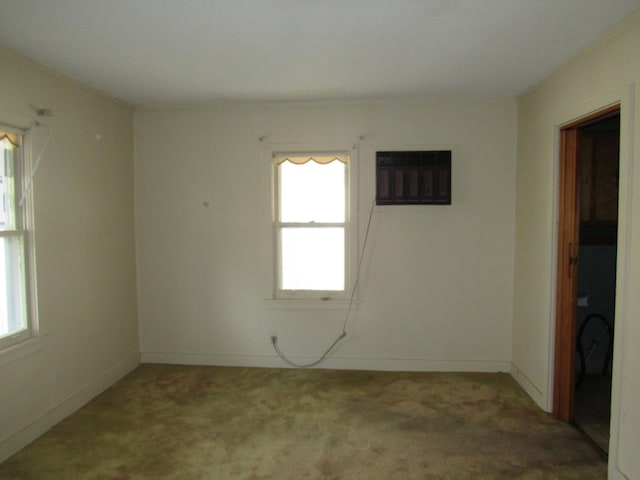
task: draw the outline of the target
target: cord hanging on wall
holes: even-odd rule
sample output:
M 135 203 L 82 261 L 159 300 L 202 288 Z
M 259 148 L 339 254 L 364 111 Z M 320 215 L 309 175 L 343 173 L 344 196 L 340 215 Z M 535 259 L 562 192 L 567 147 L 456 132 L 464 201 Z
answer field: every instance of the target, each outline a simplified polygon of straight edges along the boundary
M 30 175 L 26 182 L 20 199 L 18 203 L 19 208 L 23 207 L 24 202 L 31 188 L 37 171 L 47 147 L 53 132 L 53 129 L 47 125 L 41 124 L 36 120 L 34 123 L 32 128 L 46 127 L 48 129 L 48 133 L 44 143 L 37 156 Z M 36 109 L 36 114 L 39 116 L 43 116 L 52 117 L 53 115 L 51 109 Z
M 277 335 L 271 336 L 271 342 L 275 351 L 282 360 L 289 365 L 296 368 L 309 368 L 317 365 L 321 363 L 341 340 L 347 337 L 347 333 L 346 329 L 354 301 L 356 292 L 360 282 L 361 268 L 369 236 L 372 219 L 375 206 L 375 200 L 373 200 L 371 205 L 364 239 L 357 265 L 356 276 L 352 289 L 347 310 L 340 335 L 335 340 L 326 350 L 319 359 L 307 364 L 299 364 L 292 361 L 281 351 L 277 344 Z

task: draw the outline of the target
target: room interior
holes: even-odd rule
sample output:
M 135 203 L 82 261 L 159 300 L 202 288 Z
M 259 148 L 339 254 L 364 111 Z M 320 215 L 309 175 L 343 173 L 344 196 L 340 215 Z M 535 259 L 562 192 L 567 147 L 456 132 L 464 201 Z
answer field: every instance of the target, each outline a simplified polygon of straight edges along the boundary
M 6 460 L 49 430 L 54 435 L 88 411 L 118 402 L 112 394 L 151 375 L 169 379 L 179 366 L 200 366 L 186 378 L 205 376 L 205 365 L 224 378 L 256 368 L 277 372 L 286 366 L 274 351 L 271 338 L 296 362 L 315 360 L 342 330 L 348 301 L 287 301 L 274 297 L 274 246 L 272 212 L 272 152 L 348 150 L 352 159 L 355 252 L 362 253 L 357 297 L 347 322 L 347 335 L 316 370 L 281 370 L 281 375 L 371 372 L 445 372 L 505 379 L 504 392 L 522 389 L 533 407 L 522 416 L 547 424 L 554 411 L 554 351 L 556 300 L 559 128 L 612 105 L 620 105 L 616 237 L 605 244 L 615 247 L 615 293 L 607 308 L 615 310 L 614 348 L 610 369 L 610 409 L 607 478 L 621 479 L 639 476 L 640 380 L 637 374 L 640 300 L 634 293 L 640 285 L 640 212 L 632 200 L 639 184 L 640 112 L 635 105 L 635 85 L 640 78 L 640 17 L 637 2 L 620 0 L 613 7 L 590 4 L 580 25 L 576 2 L 568 1 L 557 11 L 546 1 L 548 36 L 523 28 L 532 19 L 503 5 L 522 28 L 522 37 L 497 27 L 506 19 L 485 8 L 486 29 L 504 34 L 485 37 L 501 46 L 495 57 L 487 56 L 480 67 L 463 48 L 439 69 L 400 68 L 379 75 L 386 90 L 375 91 L 375 56 L 356 61 L 346 54 L 315 64 L 294 48 L 311 48 L 318 58 L 328 51 L 316 41 L 292 48 L 301 68 L 284 73 L 290 59 L 258 51 L 261 21 L 310 12 L 283 2 L 267 2 L 246 18 L 247 5 L 208 6 L 195 0 L 190 18 L 199 29 L 211 22 L 238 45 L 237 59 L 215 44 L 208 52 L 223 68 L 189 62 L 180 44 L 168 48 L 181 32 L 179 11 L 137 25 L 137 11 L 112 22 L 124 30 L 133 27 L 137 40 L 158 35 L 158 41 L 124 48 L 116 35 L 106 36 L 105 6 L 60 4 L 58 9 L 36 2 L 10 2 L 16 11 L 0 19 L 0 125 L 27 130 L 33 158 L 44 152 L 33 180 L 38 322 L 37 335 L 20 345 L 0 352 L 0 461 Z M 373 207 L 376 151 L 452 150 L 452 200 L 450 205 Z M 393 26 L 393 9 L 376 2 L 377 9 L 320 7 L 311 34 L 318 34 L 324 21 L 355 13 L 371 21 Z M 436 26 L 471 6 L 436 2 L 432 14 L 413 15 L 412 28 L 424 21 L 435 28 L 423 35 L 445 35 Z M 570 33 L 591 32 L 564 50 L 533 43 L 523 52 L 514 48 L 532 40 L 553 42 L 562 24 Z M 364 32 L 345 20 L 338 23 L 352 46 Z M 249 83 L 252 62 L 262 68 L 264 89 Z M 168 65 L 164 55 L 177 54 L 170 69 L 152 78 L 140 74 Z M 276 42 L 301 33 L 299 27 L 274 33 Z M 400 28 L 398 43 L 415 41 L 411 28 Z M 427 44 L 421 54 L 435 62 L 441 52 Z M 462 80 L 474 68 L 483 73 L 474 85 Z M 92 32 L 97 43 L 85 46 L 77 37 Z M 407 22 L 415 5 L 394 10 Z M 76 58 L 51 54 L 78 47 Z M 124 70 L 118 64 L 128 53 L 135 61 Z M 338 71 L 346 73 L 344 86 L 334 80 Z M 87 29 L 59 28 L 67 21 Z M 195 100 L 194 92 L 204 86 L 210 89 Z M 174 84 L 186 88 L 169 98 Z M 382 50 L 379 56 L 393 60 L 392 51 Z M 227 19 L 243 29 L 224 28 Z M 438 89 L 417 89 L 420 82 Z M 154 369 L 166 364 L 168 374 Z

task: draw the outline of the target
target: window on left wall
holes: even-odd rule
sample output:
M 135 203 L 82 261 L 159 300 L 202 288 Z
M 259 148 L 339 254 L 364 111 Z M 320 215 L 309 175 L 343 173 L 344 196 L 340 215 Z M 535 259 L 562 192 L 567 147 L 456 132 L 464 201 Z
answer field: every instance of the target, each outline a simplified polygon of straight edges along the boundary
M 26 181 L 27 165 L 23 135 L 4 130 L 0 125 L 0 350 L 16 345 L 32 337 L 35 329 L 35 323 L 31 306 L 32 294 L 30 268 L 33 264 L 31 220 L 31 200 L 30 189 L 26 189 Z

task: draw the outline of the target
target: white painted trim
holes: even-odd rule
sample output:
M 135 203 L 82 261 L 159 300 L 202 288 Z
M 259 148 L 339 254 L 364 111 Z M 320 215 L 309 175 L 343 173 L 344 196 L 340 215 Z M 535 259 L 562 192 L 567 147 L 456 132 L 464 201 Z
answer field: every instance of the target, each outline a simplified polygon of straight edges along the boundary
M 618 471 L 617 467 L 612 470 L 609 471 L 608 476 L 609 480 L 632 480 L 627 476 L 619 470 Z
M 513 378 L 538 405 L 544 410 L 548 412 L 552 411 L 552 403 L 550 406 L 547 401 L 547 397 L 543 389 L 530 379 L 528 375 L 515 363 L 511 361 L 511 367 L 510 372 Z
M 263 301 L 265 306 L 270 309 L 283 310 L 341 310 L 345 311 L 349 310 L 350 303 L 353 311 L 357 308 L 358 301 L 349 302 L 349 299 L 337 298 L 332 298 L 328 300 L 312 299 L 264 299 Z
M 403 371 L 446 372 L 511 372 L 510 362 L 497 360 L 448 360 L 403 358 L 333 357 L 327 359 L 321 363 L 319 368 L 332 369 L 360 370 Z M 277 355 L 257 355 L 163 352 L 141 352 L 141 363 L 223 366 L 260 367 L 264 368 L 290 368 Z M 316 359 L 306 356 L 291 356 L 290 360 L 296 363 L 306 363 Z
M 268 186 L 263 180 L 264 196 L 270 200 L 264 204 L 272 206 L 269 215 L 272 232 L 272 298 L 273 302 L 295 300 L 317 302 L 323 297 L 332 295 L 335 299 L 348 302 L 357 272 L 357 261 L 359 253 L 358 230 L 359 230 L 358 201 L 359 196 L 358 187 L 360 152 L 360 144 L 357 140 L 348 142 L 281 143 L 266 143 L 261 161 L 264 179 L 269 179 Z M 274 158 L 288 152 L 345 152 L 349 157 L 346 174 L 346 218 L 343 224 L 345 229 L 345 240 L 347 261 L 345 267 L 345 290 L 338 292 L 310 292 L 306 298 L 304 293 L 297 294 L 288 294 L 279 288 L 280 266 L 278 253 L 280 242 L 278 225 L 281 225 L 277 214 L 278 204 L 278 190 L 276 186 L 279 181 L 277 170 L 274 166 Z M 260 143 L 264 141 L 265 137 L 261 137 Z M 260 210 L 265 210 L 263 205 Z
M 626 182 L 619 183 L 618 235 L 616 277 L 615 319 L 612 383 L 609 458 L 609 477 L 627 478 L 620 470 L 620 457 L 619 453 L 620 437 L 620 426 L 622 422 L 622 385 L 625 371 L 636 366 L 624 364 L 628 340 L 626 335 L 627 325 L 636 319 L 630 315 L 629 303 L 631 298 L 638 293 L 630 290 L 630 273 L 629 261 L 632 257 L 632 232 L 634 212 L 633 192 L 634 174 L 634 138 L 636 129 L 635 122 L 635 84 L 629 84 L 620 95 L 621 112 L 620 127 L 620 157 L 619 174 L 620 178 L 625 178 Z
M 47 335 L 38 335 L 30 338 L 20 343 L 15 344 L 0 351 L 0 366 L 3 366 L 35 353 L 43 349 L 47 339 Z
M 70 415 L 137 367 L 140 363 L 140 355 L 135 353 L 109 370 L 98 376 L 74 393 L 65 400 L 54 406 L 27 425 L 19 430 L 8 434 L 0 440 L 0 463 L 33 441 L 63 419 Z
M 544 409 L 549 412 L 553 412 L 554 396 L 555 362 L 555 345 L 556 329 L 558 274 L 558 242 L 559 238 L 558 225 L 559 220 L 560 166 L 560 156 L 561 139 L 560 128 L 557 124 L 554 128 L 554 137 L 553 150 L 554 154 L 553 173 L 552 225 L 551 232 L 551 276 L 549 280 L 550 289 L 550 302 L 549 309 L 550 327 L 548 333 L 548 343 L 549 347 L 548 354 L 546 393 L 544 396 Z

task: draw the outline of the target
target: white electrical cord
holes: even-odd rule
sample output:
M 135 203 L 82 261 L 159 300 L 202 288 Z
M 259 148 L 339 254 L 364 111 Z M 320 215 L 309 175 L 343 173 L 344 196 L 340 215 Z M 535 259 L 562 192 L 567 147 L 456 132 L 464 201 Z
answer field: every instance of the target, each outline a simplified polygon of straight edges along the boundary
M 278 355 L 284 362 L 293 367 L 298 368 L 309 368 L 319 364 L 323 361 L 338 342 L 347 336 L 346 332 L 343 331 L 340 335 L 323 354 L 319 359 L 311 363 L 305 364 L 298 364 L 288 359 L 286 355 L 280 350 L 277 344 L 277 338 L 275 335 L 271 337 L 271 341 L 274 348 Z
M 20 199 L 18 205 L 21 208 L 32 186 L 33 181 L 36 173 L 53 132 L 52 128 L 47 126 L 49 129 L 49 131 L 45 141 L 37 157 L 30 175 L 26 182 Z M 36 122 L 35 126 L 46 126 Z
M 361 273 L 361 268 L 369 235 L 375 204 L 375 198 L 371 206 L 368 219 L 367 226 L 360 256 L 357 265 L 357 271 L 343 325 L 341 334 L 335 340 L 326 350 L 319 359 L 307 364 L 299 364 L 292 361 L 281 351 L 277 344 L 277 336 L 273 335 L 271 338 L 271 342 L 275 351 L 282 360 L 289 365 L 296 368 L 309 368 L 317 365 L 323 361 L 338 343 L 341 340 L 347 337 L 346 328 L 351 311 L 357 289 L 359 284 Z

